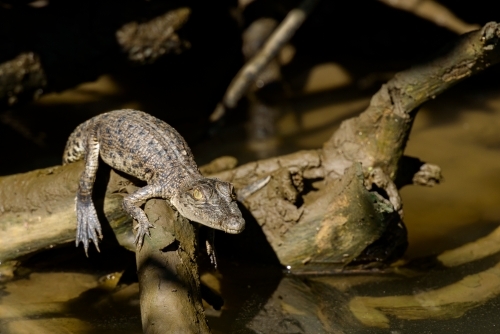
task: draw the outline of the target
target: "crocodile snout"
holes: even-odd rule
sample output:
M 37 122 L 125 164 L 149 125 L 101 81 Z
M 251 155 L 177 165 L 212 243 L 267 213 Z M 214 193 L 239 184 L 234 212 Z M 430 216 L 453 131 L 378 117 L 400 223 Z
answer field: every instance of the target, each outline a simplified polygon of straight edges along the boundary
M 244 219 L 240 216 L 230 216 L 224 223 L 224 230 L 226 233 L 235 234 L 241 233 L 244 229 L 245 227 L 245 223 Z

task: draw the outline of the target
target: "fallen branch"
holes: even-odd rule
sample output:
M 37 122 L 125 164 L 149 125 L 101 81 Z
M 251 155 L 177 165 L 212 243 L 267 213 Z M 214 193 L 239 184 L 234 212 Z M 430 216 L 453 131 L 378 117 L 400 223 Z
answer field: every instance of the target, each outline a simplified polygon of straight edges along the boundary
M 343 174 L 344 169 L 355 161 L 361 162 L 365 169 L 380 167 L 392 180 L 396 179 L 401 158 L 409 136 L 411 128 L 419 107 L 428 100 L 434 99 L 440 94 L 457 83 L 497 63 L 500 59 L 499 41 L 500 33 L 500 28 L 497 23 L 489 22 L 482 29 L 463 35 L 445 49 L 432 60 L 398 73 L 388 82 L 372 97 L 370 105 L 359 117 L 352 118 L 342 123 L 339 130 L 323 145 L 322 160 L 328 177 L 336 178 Z

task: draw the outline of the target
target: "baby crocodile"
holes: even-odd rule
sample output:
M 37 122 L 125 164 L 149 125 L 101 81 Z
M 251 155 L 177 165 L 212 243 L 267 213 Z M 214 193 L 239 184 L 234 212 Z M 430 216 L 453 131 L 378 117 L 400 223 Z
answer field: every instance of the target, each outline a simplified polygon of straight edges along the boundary
M 80 178 L 76 201 L 77 224 L 76 247 L 82 241 L 86 254 L 91 239 L 98 250 L 98 238 L 102 239 L 101 227 L 91 197 L 100 155 L 103 161 L 112 167 L 147 182 L 147 185 L 124 198 L 123 205 L 126 212 L 138 222 L 135 243 L 140 250 L 144 236 L 150 235 L 149 228 L 154 227 L 148 220 L 144 212 L 139 206 L 145 200 L 156 197 L 168 200 L 184 217 L 207 226 L 233 234 L 240 233 L 245 228 L 245 222 L 238 207 L 233 187 L 230 183 L 203 177 L 198 169 L 188 145 L 180 134 L 168 124 L 146 113 L 135 110 L 125 109 L 108 112 L 94 117 L 79 125 L 70 136 L 67 142 L 63 157 L 63 165 L 85 158 L 85 169 Z

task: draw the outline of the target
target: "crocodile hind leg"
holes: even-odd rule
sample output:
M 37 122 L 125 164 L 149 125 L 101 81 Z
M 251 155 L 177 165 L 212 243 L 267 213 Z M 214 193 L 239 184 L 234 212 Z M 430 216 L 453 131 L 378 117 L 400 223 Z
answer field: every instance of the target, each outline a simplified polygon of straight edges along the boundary
M 161 186 L 153 185 L 148 185 L 141 188 L 129 195 L 124 198 L 123 202 L 123 206 L 125 210 L 130 216 L 138 222 L 138 224 L 134 229 L 138 229 L 134 242 L 139 250 L 142 246 L 144 237 L 146 235 L 150 236 L 149 228 L 154 228 L 155 226 L 149 222 L 148 218 L 144 212 L 139 206 L 140 203 L 154 197 L 163 197 L 163 190 Z
M 92 199 L 92 191 L 98 166 L 99 150 L 99 143 L 94 134 L 91 134 L 88 139 L 87 146 L 87 153 L 85 156 L 85 169 L 80 177 L 79 186 L 76 198 L 77 227 L 76 242 L 77 247 L 81 241 L 83 243 L 86 255 L 88 256 L 88 249 L 91 239 L 99 252 L 98 239 L 102 239 L 102 231 Z

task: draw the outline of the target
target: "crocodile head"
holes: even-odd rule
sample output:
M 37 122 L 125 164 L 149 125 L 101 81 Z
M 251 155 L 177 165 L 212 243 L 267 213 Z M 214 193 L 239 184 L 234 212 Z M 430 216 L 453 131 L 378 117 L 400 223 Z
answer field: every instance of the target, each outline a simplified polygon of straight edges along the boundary
M 245 227 L 245 222 L 239 209 L 237 204 L 233 186 L 229 183 L 214 179 L 202 178 L 183 184 L 174 196 L 170 200 L 180 214 L 189 219 L 215 229 L 223 230 L 227 233 L 236 234 L 242 232 Z

